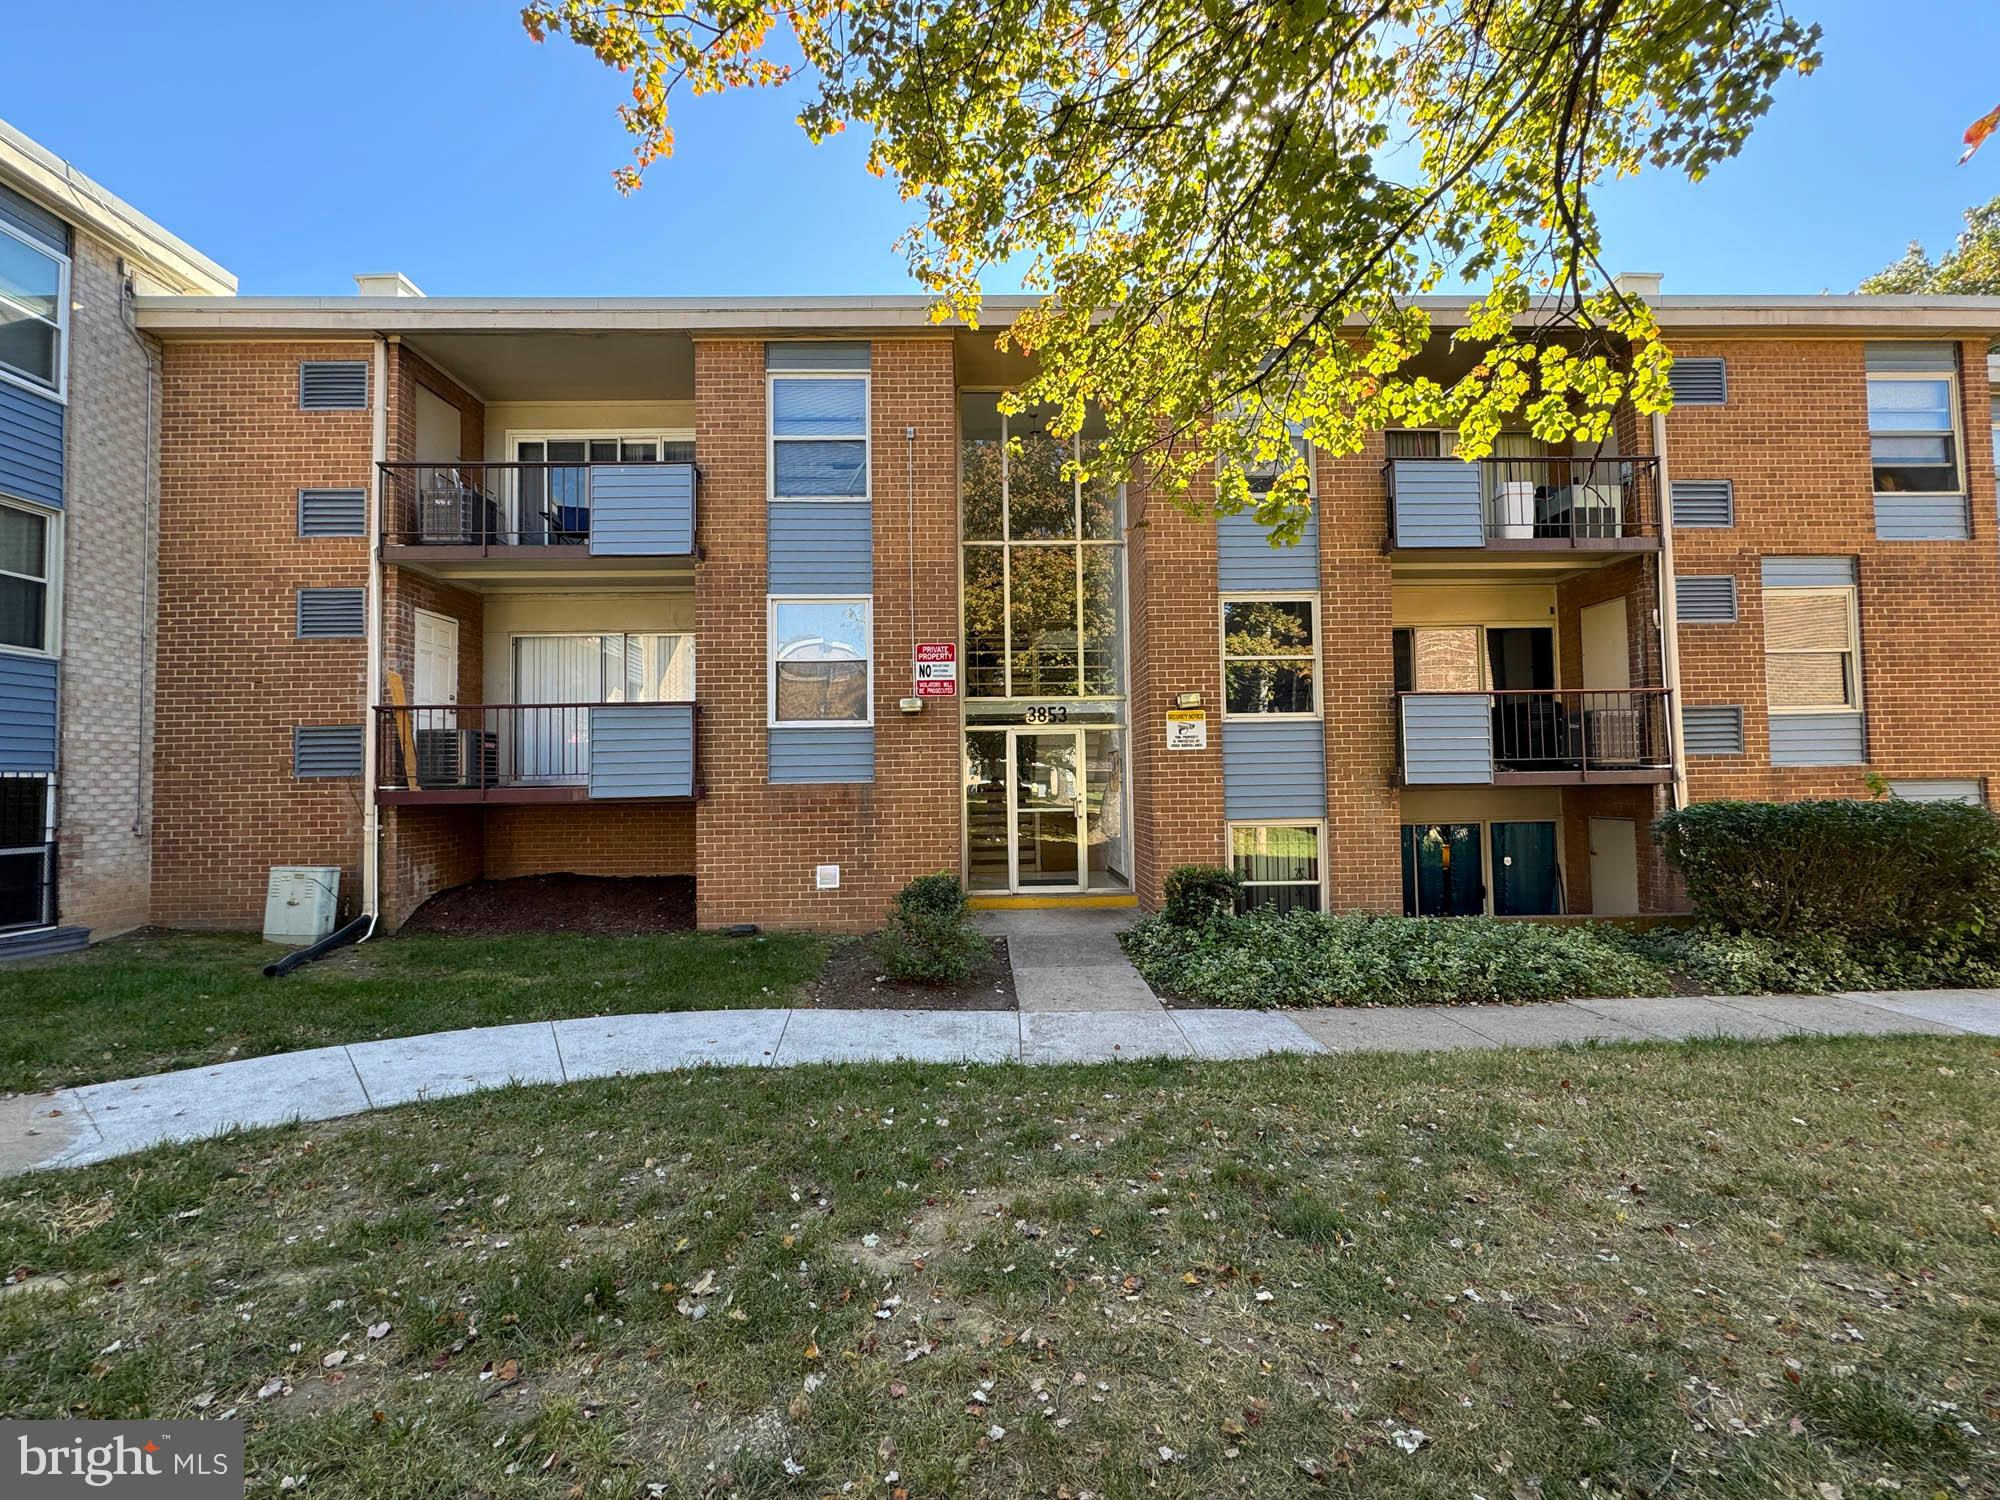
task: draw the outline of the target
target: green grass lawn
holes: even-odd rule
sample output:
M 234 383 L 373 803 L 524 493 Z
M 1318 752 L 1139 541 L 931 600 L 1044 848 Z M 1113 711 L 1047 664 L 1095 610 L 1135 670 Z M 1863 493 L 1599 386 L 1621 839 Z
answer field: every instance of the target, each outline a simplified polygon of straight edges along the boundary
M 253 1495 L 273 1495 L 288 1475 L 311 1497 L 741 1496 L 1466 1497 L 1991 1496 L 2000 1491 L 2000 1050 L 1992 1040 L 1899 1038 L 1055 1069 L 887 1067 L 691 1074 L 479 1096 L 0 1183 L 0 1265 L 33 1267 L 43 1287 L 0 1297 L 0 1409 L 18 1417 L 245 1417 Z
M 624 938 L 552 936 L 496 938 L 400 937 L 346 949 L 277 981 L 262 977 L 262 966 L 285 951 L 244 935 L 140 934 L 46 962 L 0 967 L 0 1090 L 20 1091 L 134 1075 L 288 1050 L 479 1025 L 621 1012 L 785 1005 L 797 985 L 817 973 L 825 952 L 820 940 L 789 933 L 736 940 L 703 933 Z

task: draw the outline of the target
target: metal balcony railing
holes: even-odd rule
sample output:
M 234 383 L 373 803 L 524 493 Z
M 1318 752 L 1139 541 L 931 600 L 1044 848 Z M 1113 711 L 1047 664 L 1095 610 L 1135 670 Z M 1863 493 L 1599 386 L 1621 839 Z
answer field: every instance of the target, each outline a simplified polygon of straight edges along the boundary
M 594 463 L 518 462 L 417 463 L 387 462 L 380 465 L 381 535 L 386 546 L 475 548 L 490 552 L 521 548 L 578 548 L 596 555 L 689 555 L 693 552 L 697 471 L 691 462 Z
M 1618 543 L 1657 539 L 1661 532 L 1657 460 L 1650 457 L 1610 458 L 1524 457 L 1478 459 L 1397 457 L 1384 464 L 1391 544 L 1397 548 L 1464 547 L 1615 547 Z
M 1478 784 L 1513 778 L 1532 778 L 1539 781 L 1660 780 L 1673 770 L 1669 690 L 1662 687 L 1616 690 L 1559 689 L 1468 692 L 1413 692 L 1398 694 L 1398 724 L 1403 780 L 1409 784 Z
M 381 706 L 376 711 L 378 791 L 397 800 L 496 801 L 692 797 L 698 793 L 698 706 L 691 702 Z

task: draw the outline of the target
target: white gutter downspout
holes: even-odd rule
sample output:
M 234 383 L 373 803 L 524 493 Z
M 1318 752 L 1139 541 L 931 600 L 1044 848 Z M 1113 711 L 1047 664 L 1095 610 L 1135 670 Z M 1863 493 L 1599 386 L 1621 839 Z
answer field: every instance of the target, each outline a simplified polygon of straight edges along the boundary
M 382 699 L 382 671 L 384 571 L 381 550 L 381 464 L 387 460 L 388 431 L 387 426 L 387 340 L 379 335 L 373 344 L 371 461 L 367 486 L 368 506 L 366 534 L 369 566 L 367 587 L 365 699 L 363 706 L 363 836 L 362 863 L 363 913 L 372 918 L 368 936 L 373 936 L 380 914 L 380 818 L 377 800 L 379 739 L 376 706 Z
M 1652 414 L 1652 444 L 1656 458 L 1656 485 L 1660 519 L 1659 586 L 1662 666 L 1664 682 L 1669 690 L 1669 729 L 1673 771 L 1672 794 L 1673 806 L 1676 811 L 1689 805 L 1684 743 L 1682 691 L 1679 671 L 1677 602 L 1675 588 L 1674 539 L 1664 413 Z

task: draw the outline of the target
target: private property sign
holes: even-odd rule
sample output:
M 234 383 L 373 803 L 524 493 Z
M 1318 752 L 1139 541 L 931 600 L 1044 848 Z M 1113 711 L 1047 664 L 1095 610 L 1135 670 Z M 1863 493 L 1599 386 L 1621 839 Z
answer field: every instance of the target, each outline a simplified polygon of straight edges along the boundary
M 916 647 L 914 666 L 915 692 L 918 697 L 955 697 L 957 693 L 957 647 L 955 642 L 920 642 Z

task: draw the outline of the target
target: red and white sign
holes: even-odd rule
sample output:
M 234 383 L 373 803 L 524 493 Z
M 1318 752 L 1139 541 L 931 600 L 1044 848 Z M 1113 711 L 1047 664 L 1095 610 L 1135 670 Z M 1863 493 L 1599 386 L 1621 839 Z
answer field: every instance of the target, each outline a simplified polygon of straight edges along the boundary
M 955 642 L 920 642 L 916 648 L 914 663 L 914 678 L 916 697 L 955 697 L 957 693 L 957 646 Z

